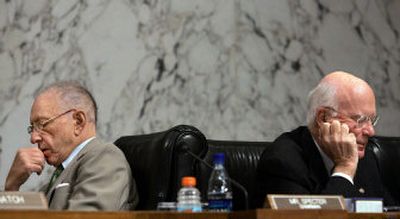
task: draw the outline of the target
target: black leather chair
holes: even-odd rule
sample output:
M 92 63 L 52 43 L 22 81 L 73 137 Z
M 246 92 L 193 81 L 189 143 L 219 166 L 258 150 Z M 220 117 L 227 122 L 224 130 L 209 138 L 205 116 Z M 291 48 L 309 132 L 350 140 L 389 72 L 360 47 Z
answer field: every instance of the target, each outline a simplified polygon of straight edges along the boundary
M 375 155 L 378 161 L 378 166 L 380 170 L 384 185 L 386 186 L 389 191 L 394 197 L 396 200 L 400 200 L 400 176 L 398 168 L 400 168 L 400 137 L 384 137 L 380 136 L 378 137 L 374 137 L 370 139 L 371 144 Z
M 172 128 L 166 131 L 143 135 L 124 136 L 116 140 L 115 143 L 124 153 L 129 163 L 138 188 L 139 200 L 136 210 L 152 210 L 156 209 L 158 202 L 176 201 L 176 196 L 180 186 L 181 178 L 184 176 L 193 175 L 195 164 L 193 159 L 187 154 L 180 152 L 181 145 L 190 145 L 190 150 L 203 157 L 207 150 L 207 144 L 204 135 L 194 127 L 184 125 L 180 125 Z
M 232 184 L 233 194 L 233 202 L 234 210 L 244 210 L 248 201 L 250 208 L 253 208 L 252 197 L 255 192 L 254 188 L 256 169 L 262 150 L 270 143 L 266 142 L 240 142 L 228 141 L 206 140 L 205 136 L 195 127 L 186 125 L 180 125 L 165 131 L 146 135 L 126 136 L 119 138 L 115 143 L 125 154 L 130 165 L 137 184 L 139 196 L 139 203 L 136 210 L 155 210 L 158 202 L 172 201 L 176 201 L 176 196 L 180 186 L 182 176 L 195 176 L 197 180 L 197 184 L 202 196 L 202 201 L 206 201 L 208 182 L 212 169 L 197 160 L 184 150 L 188 150 L 212 166 L 212 155 L 217 152 L 221 152 L 225 153 L 225 167 L 230 177 L 242 185 L 248 191 L 248 198 L 247 202 L 242 190 Z
M 115 143 L 125 154 L 131 166 L 138 187 L 139 199 L 138 210 L 151 210 L 156 209 L 157 203 L 163 201 L 176 201 L 176 197 L 182 176 L 196 176 L 197 184 L 202 196 L 202 201 L 206 201 L 207 188 L 211 169 L 202 163 L 197 161 L 187 150 L 199 157 L 207 163 L 212 165 L 212 155 L 217 152 L 225 152 L 225 167 L 230 177 L 239 183 L 247 190 L 249 208 L 253 209 L 261 203 L 253 203 L 256 192 L 255 180 L 257 164 L 264 149 L 272 142 L 222 141 L 207 139 L 196 127 L 185 125 L 179 125 L 166 131 L 153 134 L 121 137 Z M 384 183 L 394 197 L 400 200 L 400 175 L 397 170 L 400 165 L 400 137 L 375 137 L 370 139 L 370 145 L 377 158 Z M 245 210 L 246 202 L 243 191 L 233 185 L 233 210 Z

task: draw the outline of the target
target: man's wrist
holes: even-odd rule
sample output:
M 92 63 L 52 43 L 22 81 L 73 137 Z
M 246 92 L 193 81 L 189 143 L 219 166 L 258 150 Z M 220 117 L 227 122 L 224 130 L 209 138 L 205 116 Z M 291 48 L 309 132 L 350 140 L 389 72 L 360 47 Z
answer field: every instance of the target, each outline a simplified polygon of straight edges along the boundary
M 5 185 L 5 191 L 18 191 L 19 189 L 19 187 L 15 186 Z
M 6 179 L 4 190 L 7 191 L 18 191 L 20 187 L 20 185 L 16 185 L 15 183 L 10 182 L 10 180 L 8 179 Z
M 342 173 L 347 175 L 353 179 L 355 175 L 357 167 L 357 162 L 354 163 L 338 164 L 334 167 L 333 173 Z

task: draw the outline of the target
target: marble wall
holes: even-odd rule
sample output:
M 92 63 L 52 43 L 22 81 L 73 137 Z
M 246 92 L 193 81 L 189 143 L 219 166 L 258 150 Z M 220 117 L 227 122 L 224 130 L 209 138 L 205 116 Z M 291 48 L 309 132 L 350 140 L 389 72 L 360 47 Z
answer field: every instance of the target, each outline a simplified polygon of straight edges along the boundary
M 400 46 L 399 42 L 400 24 L 400 0 L 150 0 L 85 0 L 53 0 L 0 0 L 0 145 L 1 149 L 0 184 L 1 188 L 17 148 L 30 145 L 26 130 L 34 92 L 51 82 L 68 79 L 81 80 L 93 91 L 99 106 L 99 135 L 110 142 L 122 135 L 147 133 L 164 130 L 178 124 L 190 124 L 199 128 L 209 139 L 272 140 L 280 133 L 305 123 L 306 97 L 309 90 L 327 73 L 339 69 L 352 72 L 368 81 L 376 91 L 381 119 L 377 129 L 378 134 L 399 136 L 400 120 Z M 43 183 L 37 176 L 33 176 L 23 188 L 29 190 Z M 44 176 L 52 170 L 47 167 Z

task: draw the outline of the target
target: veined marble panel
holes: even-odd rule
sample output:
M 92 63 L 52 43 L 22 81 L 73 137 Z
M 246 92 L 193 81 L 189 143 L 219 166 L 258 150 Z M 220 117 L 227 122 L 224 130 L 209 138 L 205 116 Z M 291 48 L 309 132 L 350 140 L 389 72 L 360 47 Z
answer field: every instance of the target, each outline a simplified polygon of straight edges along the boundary
M 399 42 L 400 24 L 400 0 L 197 0 L 150 0 L 146 1 L 128 0 L 101 1 L 97 0 L 78 1 L 22 0 L 4 1 L 0 2 L 0 114 L 0 187 L 3 184 L 17 148 L 30 145 L 29 136 L 26 132 L 33 95 L 37 90 L 54 81 L 63 80 L 80 80 L 92 90 L 99 106 L 99 136 L 109 141 L 113 141 L 122 135 L 139 134 L 165 130 L 177 124 L 188 124 L 196 126 L 210 139 L 272 140 L 283 132 L 305 123 L 306 100 L 307 94 L 326 73 L 336 70 L 349 71 L 367 80 L 376 91 L 378 109 L 381 119 L 377 129 L 377 134 L 399 136 L 400 100 L 400 46 Z M 46 181 L 34 175 L 23 188 L 29 191 Z M 52 169 L 47 167 L 43 174 L 48 176 Z

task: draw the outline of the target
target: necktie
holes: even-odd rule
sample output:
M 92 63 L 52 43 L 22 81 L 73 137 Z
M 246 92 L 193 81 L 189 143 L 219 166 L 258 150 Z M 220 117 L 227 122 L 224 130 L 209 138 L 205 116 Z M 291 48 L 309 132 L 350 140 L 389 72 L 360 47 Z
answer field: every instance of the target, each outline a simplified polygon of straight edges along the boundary
M 62 173 L 63 169 L 64 169 L 62 165 L 59 165 L 54 172 L 50 180 L 49 184 L 47 188 L 46 193 L 49 192 L 49 191 L 53 184 L 61 173 Z

